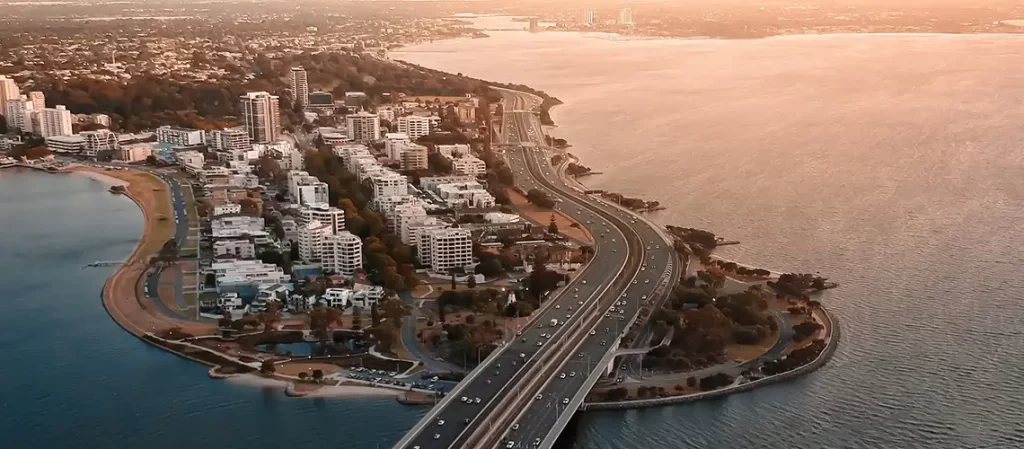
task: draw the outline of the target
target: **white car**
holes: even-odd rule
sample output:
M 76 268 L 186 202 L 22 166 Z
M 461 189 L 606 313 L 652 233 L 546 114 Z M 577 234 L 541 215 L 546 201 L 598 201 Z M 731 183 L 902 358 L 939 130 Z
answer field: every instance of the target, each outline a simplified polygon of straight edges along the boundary
M 505 445 L 505 447 L 506 449 L 510 449 L 514 448 L 515 444 L 515 442 L 513 441 L 507 441 Z
M 569 398 L 564 398 L 562 402 L 564 404 L 568 404 L 569 402 Z
M 539 347 L 543 345 L 543 342 L 542 341 L 538 341 L 535 345 Z
M 516 423 L 512 425 L 512 430 L 517 430 L 519 428 L 519 424 L 517 423 Z
M 645 279 L 645 284 L 649 284 L 650 282 L 650 280 L 649 279 Z
M 573 371 L 574 372 L 570 372 L 570 377 L 575 377 L 576 373 Z
M 592 336 L 596 334 L 596 331 L 595 330 L 591 330 L 588 334 Z
M 560 309 L 560 305 L 556 304 L 555 308 L 558 309 Z
M 641 299 L 647 300 L 645 299 L 647 299 L 647 295 L 642 295 Z
M 480 404 L 481 402 L 481 398 L 477 397 L 475 397 L 473 403 L 476 404 Z
M 438 440 L 440 438 L 440 434 L 434 434 L 433 439 Z
M 538 394 L 535 398 L 537 400 L 541 400 L 543 399 L 543 395 L 542 394 Z
M 559 377 L 560 379 L 564 379 L 566 378 L 566 374 L 564 373 L 560 373 Z
M 462 396 L 459 401 L 464 403 L 469 401 L 469 400 L 466 396 Z
M 437 421 L 437 425 L 439 426 L 443 426 L 445 424 L 445 420 L 443 419 L 441 419 Z

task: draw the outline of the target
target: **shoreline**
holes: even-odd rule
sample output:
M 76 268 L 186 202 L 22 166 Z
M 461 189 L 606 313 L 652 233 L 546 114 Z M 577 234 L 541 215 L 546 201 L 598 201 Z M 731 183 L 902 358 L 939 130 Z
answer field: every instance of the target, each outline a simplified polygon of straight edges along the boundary
M 825 346 L 813 361 L 792 370 L 736 385 L 727 386 L 722 388 L 685 395 L 646 399 L 640 399 L 611 402 L 584 402 L 579 411 L 596 410 L 617 410 L 663 406 L 717 398 L 797 378 L 815 371 L 827 364 L 838 347 L 840 336 L 839 321 L 822 305 L 817 308 L 827 321 L 824 329 L 826 337 Z M 586 188 L 578 176 L 567 174 L 567 164 L 570 159 L 582 164 L 582 158 L 564 151 L 566 158 L 556 168 L 564 177 L 571 179 L 581 187 Z M 541 131 L 546 140 L 553 137 L 548 133 L 548 128 L 558 127 L 554 124 L 549 126 L 542 124 Z M 548 117 L 554 121 L 549 110 L 565 102 L 559 102 L 548 107 Z M 641 219 L 648 220 L 644 215 L 636 211 L 630 211 Z M 746 267 L 751 266 L 738 262 L 733 262 Z M 782 274 L 769 270 L 774 276 Z M 664 232 L 665 226 L 660 226 Z M 532 94 L 528 92 L 520 92 L 527 94 Z

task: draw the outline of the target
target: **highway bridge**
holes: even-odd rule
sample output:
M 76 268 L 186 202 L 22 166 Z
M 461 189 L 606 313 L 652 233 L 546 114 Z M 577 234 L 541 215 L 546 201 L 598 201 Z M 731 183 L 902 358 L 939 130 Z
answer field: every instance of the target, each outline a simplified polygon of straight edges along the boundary
M 558 202 L 557 208 L 585 225 L 595 237 L 595 256 L 568 284 L 552 294 L 526 328 L 517 330 L 517 337 L 498 348 L 422 418 L 394 447 L 400 449 L 509 448 L 550 448 L 597 380 L 614 366 L 619 341 L 634 322 L 642 305 L 667 292 L 676 278 L 675 255 L 666 235 L 656 226 L 616 206 L 582 193 L 583 188 L 551 169 L 538 117 L 532 111 L 541 105 L 539 97 L 505 90 L 505 112 L 502 129 L 503 155 L 523 189 L 541 188 Z M 551 320 L 558 320 L 559 326 L 550 326 Z

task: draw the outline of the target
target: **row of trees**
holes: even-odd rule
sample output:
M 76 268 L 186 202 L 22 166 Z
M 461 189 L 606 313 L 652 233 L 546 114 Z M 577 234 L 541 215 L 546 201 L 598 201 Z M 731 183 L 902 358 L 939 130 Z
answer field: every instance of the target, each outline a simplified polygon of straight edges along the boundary
M 547 192 L 535 188 L 528 191 L 526 197 L 529 202 L 543 209 L 552 209 L 555 205 L 555 201 L 549 196 Z

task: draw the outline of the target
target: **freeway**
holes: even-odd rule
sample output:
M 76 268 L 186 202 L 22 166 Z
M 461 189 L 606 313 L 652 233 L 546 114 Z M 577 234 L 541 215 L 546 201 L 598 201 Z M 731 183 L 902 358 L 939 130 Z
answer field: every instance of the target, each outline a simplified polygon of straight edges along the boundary
M 644 263 L 620 295 L 599 306 L 609 308 L 598 324 L 585 335 L 573 356 L 566 360 L 549 376 L 539 392 L 532 392 L 535 397 L 526 407 L 519 411 L 514 424 L 505 430 L 500 447 L 527 448 L 540 444 L 548 448 L 589 391 L 588 376 L 604 368 L 596 364 L 617 344 L 619 337 L 626 332 L 625 325 L 631 324 L 644 304 L 670 288 L 677 275 L 676 256 L 664 235 L 652 224 L 620 209 L 605 204 L 602 208 L 616 217 L 623 232 L 632 232 L 642 242 L 639 251 Z M 579 189 L 563 177 L 553 175 L 543 152 L 523 149 L 506 158 L 515 173 L 530 172 L 537 183 L 536 187 L 555 192 L 571 192 Z M 527 142 L 544 147 L 538 118 L 529 112 L 514 112 L 504 116 L 503 136 L 506 143 Z M 607 241 L 610 228 L 590 225 L 598 215 L 577 211 L 581 220 L 586 220 L 600 247 Z M 506 104 L 511 95 L 512 110 L 529 109 L 540 102 L 515 93 L 506 92 Z
M 489 425 L 487 419 L 505 396 L 524 393 L 516 387 L 528 370 L 538 364 L 540 358 L 564 345 L 575 343 L 566 339 L 566 335 L 582 326 L 580 310 L 592 307 L 613 289 L 611 280 L 621 280 L 624 274 L 639 269 L 640 259 L 628 257 L 627 236 L 603 213 L 593 215 L 591 203 L 556 193 L 552 196 L 561 201 L 559 208 L 568 214 L 581 215 L 585 212 L 592 215 L 593 226 L 605 228 L 609 234 L 607 238 L 595 245 L 594 261 L 539 310 L 535 313 L 539 316 L 519 335 L 497 350 L 465 379 L 421 420 L 395 447 L 405 449 L 434 449 L 463 447 L 476 428 Z M 555 327 L 548 325 L 553 318 L 565 323 Z M 537 180 L 524 178 L 522 182 L 534 182 Z M 634 237 L 633 245 L 640 244 Z M 622 290 L 612 290 L 615 295 Z M 468 403 L 461 400 L 465 397 Z

